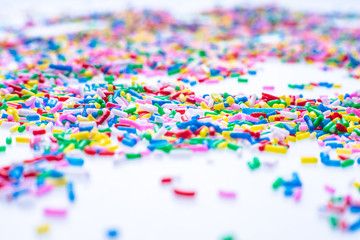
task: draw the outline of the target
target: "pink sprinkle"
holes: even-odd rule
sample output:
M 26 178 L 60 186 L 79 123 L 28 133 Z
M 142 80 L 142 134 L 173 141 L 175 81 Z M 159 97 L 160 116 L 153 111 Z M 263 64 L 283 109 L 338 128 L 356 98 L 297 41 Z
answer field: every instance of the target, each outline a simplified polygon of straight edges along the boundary
M 223 198 L 228 198 L 228 199 L 232 198 L 230 199 L 236 198 L 236 193 L 234 192 L 228 192 L 220 190 L 219 192 L 219 196 Z
M 61 209 L 49 208 L 45 208 L 44 211 L 44 215 L 50 217 L 59 217 L 61 218 L 66 216 L 67 214 L 67 210 L 65 209 Z
M 30 106 L 35 102 L 36 98 L 37 97 L 33 96 L 31 97 L 27 100 L 25 101 L 25 105 L 28 106 Z
M 335 193 L 335 189 L 332 187 L 328 185 L 324 185 L 326 186 L 324 187 L 326 191 L 330 193 L 330 194 L 334 194 Z
M 318 141 L 319 146 L 324 146 L 325 144 L 320 138 Z
M 56 143 L 52 143 L 54 144 L 51 144 L 51 151 L 57 151 L 59 147 L 60 146 Z
M 142 158 L 143 157 L 148 156 L 152 153 L 151 152 L 150 150 L 147 150 L 141 153 Z
M 307 125 L 300 125 L 299 128 L 300 131 L 306 131 L 308 129 Z
M 219 83 L 219 80 L 213 79 L 215 80 L 209 80 L 203 81 L 208 84 L 212 84 Z
M 240 114 L 236 114 L 232 116 L 229 116 L 229 121 L 232 122 L 233 121 L 242 119 L 242 115 L 239 113 Z
M 272 91 L 274 90 L 274 86 L 263 86 L 263 90 L 267 90 Z
M 49 184 L 45 184 L 43 185 L 39 188 L 34 191 L 34 195 L 37 196 L 41 196 L 45 194 L 50 192 L 53 188 L 53 186 Z
M 294 198 L 296 202 L 300 201 L 302 195 L 302 191 L 301 188 L 297 188 L 299 189 L 296 189 L 294 194 Z
M 55 113 L 60 110 L 63 106 L 64 105 L 60 102 L 58 102 L 54 108 L 53 106 L 52 110 L 51 108 L 49 112 L 51 113 Z
M 68 115 L 67 116 L 67 120 L 68 120 L 72 122 L 76 122 L 77 120 L 78 119 L 74 116 L 70 114 Z
M 233 103 L 232 105 L 231 103 L 231 108 L 234 110 L 239 110 L 241 108 L 239 104 L 237 104 Z
M 188 148 L 192 150 L 194 152 L 203 152 L 208 151 L 208 147 L 203 145 L 196 145 L 184 144 L 180 144 L 179 147 L 184 148 Z

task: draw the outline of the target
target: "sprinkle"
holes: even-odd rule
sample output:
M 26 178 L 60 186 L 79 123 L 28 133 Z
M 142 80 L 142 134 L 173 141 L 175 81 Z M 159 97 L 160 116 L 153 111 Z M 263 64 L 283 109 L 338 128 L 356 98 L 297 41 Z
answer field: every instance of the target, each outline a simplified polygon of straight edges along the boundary
M 60 218 L 66 217 L 67 213 L 67 210 L 65 209 L 46 208 L 44 210 L 44 215 L 49 217 L 53 217 Z
M 177 189 L 175 189 L 173 190 L 176 195 L 186 197 L 195 197 L 196 192 L 194 191 L 189 191 Z
M 316 164 L 318 161 L 319 160 L 315 157 L 301 157 L 301 163 L 306 164 Z
M 42 225 L 41 225 L 37 227 L 37 232 L 38 234 L 42 234 L 46 233 L 50 231 L 50 225 L 46 224 Z

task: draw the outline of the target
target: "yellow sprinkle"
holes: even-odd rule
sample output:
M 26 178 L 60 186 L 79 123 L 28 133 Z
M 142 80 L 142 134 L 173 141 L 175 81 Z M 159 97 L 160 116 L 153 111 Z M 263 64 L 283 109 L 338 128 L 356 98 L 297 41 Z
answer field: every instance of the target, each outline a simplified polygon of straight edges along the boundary
M 102 106 L 98 103 L 94 103 L 95 107 L 98 109 L 102 108 L 100 107 Z
M 30 142 L 30 138 L 26 137 L 16 137 L 16 142 L 21 143 L 29 143 Z
M 314 113 L 316 112 L 311 111 L 309 115 L 311 118 L 316 119 L 317 117 L 318 116 Z
M 200 104 L 202 108 L 208 109 L 209 110 L 210 109 L 206 103 L 205 102 L 201 102 Z
M 287 140 L 292 142 L 296 142 L 296 137 L 294 136 L 287 136 L 286 138 Z
M 317 139 L 324 140 L 325 137 L 329 136 L 329 134 L 326 134 L 321 136 Z
M 96 121 L 96 120 L 90 113 L 87 118 L 88 118 L 89 121 Z
M 18 125 L 13 125 L 15 126 L 10 127 L 10 129 L 9 129 L 11 133 L 13 133 L 17 132 L 17 131 L 19 127 Z
M 337 154 L 344 155 L 344 154 L 347 155 L 351 155 L 352 153 L 352 149 L 346 148 L 337 148 L 336 151 Z
M 91 77 L 93 75 L 91 70 L 86 70 L 83 74 L 84 77 Z
M 31 96 L 36 95 L 34 93 L 25 89 L 22 89 L 21 92 L 23 95 L 33 95 Z
M 19 121 L 19 116 L 17 110 L 13 110 L 12 113 L 11 113 L 14 118 L 15 121 Z
M 132 120 L 136 120 L 136 116 L 134 115 L 128 118 L 128 119 Z
M 131 102 L 131 94 L 127 93 L 126 96 L 126 100 L 130 102 Z
M 52 129 L 53 134 L 65 132 L 64 131 L 63 129 L 59 129 L 53 128 L 55 129 Z
M 39 83 L 38 82 L 37 80 L 31 80 L 27 82 L 28 85 L 33 86 Z
M 44 97 L 45 95 L 45 93 L 41 92 L 42 93 L 38 93 L 34 96 L 39 97 Z
M 360 118 L 355 116 L 348 115 L 344 115 L 342 116 L 346 119 L 345 120 L 349 121 L 358 122 L 360 121 Z
M 256 125 L 250 126 L 250 130 L 256 132 L 264 129 L 265 125 L 263 124 L 258 124 L 260 125 Z
M 62 177 L 63 178 L 55 178 L 49 179 L 49 180 L 53 186 L 58 187 L 58 186 L 62 186 L 66 185 L 67 181 L 66 179 Z
M 153 115 L 149 114 L 145 114 L 140 117 L 142 118 L 149 118 Z
M 179 71 L 181 72 L 179 73 L 184 74 L 189 72 L 189 69 L 188 68 L 184 68 Z
M 260 102 L 261 107 L 264 108 L 272 108 L 265 102 Z
M 109 139 L 109 136 L 107 134 L 98 132 L 96 133 L 97 132 L 93 133 L 93 139 L 97 141 L 101 141 L 103 139 Z
M 315 139 L 317 134 L 316 132 L 312 132 L 310 135 L 310 139 Z
M 90 136 L 90 132 L 86 131 L 81 131 L 83 132 L 74 133 L 70 135 L 71 140 L 72 139 L 74 138 L 79 141 L 79 140 L 88 139 Z
M 344 99 L 344 97 L 341 93 L 338 97 L 340 101 L 343 101 Z
M 305 139 L 310 137 L 310 132 L 306 132 L 302 133 L 296 135 L 296 140 L 299 140 L 297 141 Z
M 227 147 L 228 143 L 226 142 L 222 142 L 218 144 L 217 147 L 219 149 L 225 149 Z
M 5 97 L 6 100 L 11 99 L 13 97 L 19 97 L 19 95 L 17 94 L 6 94 Z
M 232 132 L 228 131 L 223 131 L 222 134 L 223 136 L 229 138 L 230 137 L 230 133 Z
M 281 116 L 279 115 L 273 115 L 269 116 L 269 121 L 271 122 L 275 121 L 275 118 Z M 274 103 L 274 105 L 275 105 L 275 104 Z
M 55 119 L 41 116 L 40 119 L 41 120 L 48 121 L 52 121 Z M 36 123 L 28 123 L 32 125 Z
M 230 106 L 232 104 L 235 103 L 235 101 L 233 97 L 229 96 L 228 98 L 227 96 L 227 100 L 226 103 L 229 103 Z
M 180 94 L 179 97 L 180 102 L 185 102 L 186 100 L 185 96 L 182 94 Z
M 351 147 L 356 148 L 360 148 L 360 144 L 353 144 L 355 145 L 351 145 Z
M 291 98 L 290 97 L 286 97 L 285 102 L 286 100 L 286 104 L 288 107 L 291 103 Z
M 203 127 L 200 131 L 200 136 L 204 138 L 206 137 L 209 131 L 208 127 Z
M 111 140 L 109 138 L 105 139 L 107 138 L 104 138 L 100 140 L 99 144 L 102 146 L 106 146 L 110 144 L 111 144 Z
M 306 164 L 314 164 L 318 162 L 318 159 L 315 157 L 302 157 L 301 159 L 301 163 Z
M 283 146 L 277 146 L 269 145 L 265 145 L 265 151 L 270 152 L 279 153 L 283 154 L 287 153 L 287 148 Z
M 107 149 L 112 152 L 116 150 L 119 146 L 114 144 L 110 145 L 109 146 L 108 144 Z
M 284 104 L 275 104 L 271 107 L 274 108 L 278 108 L 282 109 L 286 107 L 285 106 Z
M 75 149 L 75 144 L 73 143 L 70 144 L 62 151 L 66 154 L 74 149 Z
M 82 115 L 77 115 L 77 120 L 81 122 L 90 121 L 89 118 L 81 116 Z
M 40 234 L 46 233 L 50 231 L 50 225 L 48 224 L 44 224 L 37 227 L 37 233 Z
M 218 104 L 214 105 L 214 109 L 217 110 L 225 109 L 225 107 L 223 103 Z

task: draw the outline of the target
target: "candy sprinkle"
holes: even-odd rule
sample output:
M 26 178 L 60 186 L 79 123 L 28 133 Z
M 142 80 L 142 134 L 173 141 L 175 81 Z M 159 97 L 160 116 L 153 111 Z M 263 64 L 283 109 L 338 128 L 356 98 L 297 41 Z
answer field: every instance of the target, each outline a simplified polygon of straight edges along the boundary
M 93 14 L 73 17 L 61 16 L 28 24 L 18 29 L 5 27 L 0 40 L 0 124 L 3 131 L 0 148 L 0 195 L 10 202 L 33 196 L 40 197 L 58 188 L 64 189 L 69 202 L 74 203 L 78 198 L 76 176 L 88 176 L 85 168 L 91 159 L 127 163 L 144 160 L 149 157 L 167 155 L 171 158 L 185 159 L 197 155 L 230 152 L 237 158 L 252 159 L 246 163 L 254 176 L 262 173 L 261 161 L 263 153 L 275 155 L 279 166 L 285 157 L 294 154 L 293 145 L 309 143 L 320 146 L 322 153 L 300 158 L 302 164 L 316 164 L 319 158 L 322 167 L 336 171 L 354 171 L 360 163 L 360 93 L 357 89 L 355 79 L 360 79 L 359 29 L 335 25 L 335 19 L 351 20 L 360 18 L 360 14 L 343 14 L 337 13 L 321 14 L 291 11 L 273 6 L 256 7 L 218 8 L 200 13 L 193 19 L 182 20 L 165 11 L 151 10 L 131 10 L 115 13 Z M 354 90 L 330 95 L 306 97 L 302 94 L 280 93 L 267 93 L 279 88 L 272 83 L 258 84 L 256 78 L 262 74 L 258 64 L 274 58 L 285 63 L 315 64 L 323 71 L 344 69 L 354 82 Z M 342 214 L 346 209 L 353 213 L 359 212 L 359 203 L 347 196 L 336 198 L 332 196 L 325 207 L 332 227 L 353 232 L 360 229 L 360 220 L 348 222 Z M 61 33 L 57 36 L 30 37 L 25 30 L 31 27 L 44 26 L 51 28 L 59 24 L 76 23 L 89 20 L 102 24 L 105 28 L 85 30 L 75 33 Z M 301 201 L 303 186 L 297 173 L 293 173 L 292 179 L 277 178 L 272 185 L 273 190 L 283 188 L 285 196 Z M 200 94 L 195 85 L 226 82 L 235 86 L 231 93 L 219 91 Z M 325 82 L 289 85 L 290 89 L 309 90 L 317 88 L 341 90 L 341 84 Z M 31 157 L 7 163 L 3 161 L 13 149 L 21 151 L 27 147 Z M 63 208 L 44 208 L 45 217 L 65 218 L 70 210 Z M 199 191 L 185 190 L 171 187 L 174 196 L 195 198 Z M 221 198 L 235 198 L 238 191 L 231 192 L 215 191 Z M 254 92 L 241 93 L 246 84 L 257 86 Z M 160 184 L 172 184 L 173 177 L 163 177 Z M 43 225 L 36 229 L 40 233 L 49 231 L 49 225 Z M 109 237 L 118 236 L 117 229 L 107 231 Z M 278 41 L 265 41 L 262 36 L 274 36 Z M 334 196 L 336 190 L 326 185 L 325 190 Z M 230 236 L 223 239 L 234 239 Z

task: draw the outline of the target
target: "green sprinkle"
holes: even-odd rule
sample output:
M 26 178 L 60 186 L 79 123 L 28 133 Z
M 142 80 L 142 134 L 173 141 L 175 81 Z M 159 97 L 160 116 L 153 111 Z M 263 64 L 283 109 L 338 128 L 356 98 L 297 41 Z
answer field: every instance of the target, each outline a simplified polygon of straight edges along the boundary
M 354 164 L 354 160 L 351 159 L 341 162 L 341 167 L 345 168 L 346 167 L 352 166 Z
M 21 133 L 25 131 L 26 127 L 25 125 L 21 125 L 18 129 L 18 132 Z
M 248 79 L 238 78 L 238 82 L 243 83 L 247 83 L 248 81 Z
M 338 224 L 338 220 L 335 216 L 331 216 L 329 219 L 330 225 L 335 228 Z
M 138 109 L 135 107 L 131 108 L 130 108 L 126 110 L 123 111 L 129 114 L 135 113 L 134 112 Z
M 7 145 L 11 145 L 12 143 L 12 138 L 11 137 L 7 137 L 6 139 L 6 143 Z
M 127 159 L 132 159 L 141 158 L 141 154 L 139 153 L 127 153 L 126 156 Z
M 283 179 L 279 177 L 279 178 L 276 179 L 272 186 L 273 189 L 275 190 L 279 188 L 282 184 L 283 183 Z
M 230 149 L 235 151 L 239 149 L 240 147 L 241 149 L 241 147 L 237 145 L 232 143 L 228 143 L 227 147 Z
M 235 240 L 235 237 L 231 235 L 230 235 L 223 237 L 222 240 Z

